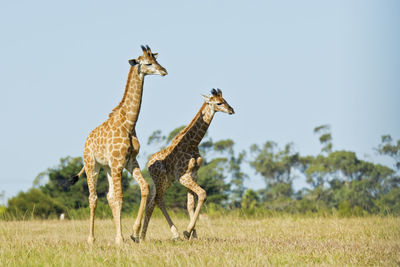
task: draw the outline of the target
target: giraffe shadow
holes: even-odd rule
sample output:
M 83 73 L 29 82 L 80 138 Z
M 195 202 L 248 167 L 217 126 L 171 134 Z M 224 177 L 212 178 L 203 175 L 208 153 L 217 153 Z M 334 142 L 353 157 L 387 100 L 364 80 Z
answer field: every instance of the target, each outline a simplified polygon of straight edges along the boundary
M 209 243 L 239 243 L 243 242 L 243 240 L 235 238 L 225 238 L 211 237 L 207 237 L 205 238 L 201 238 L 199 239 Z
M 202 238 L 197 238 L 189 240 L 182 238 L 176 239 L 178 240 L 166 239 L 152 239 L 145 242 L 155 243 L 153 244 L 162 245 L 168 244 L 175 245 L 179 245 L 185 243 L 239 243 L 243 242 L 243 240 L 237 239 L 221 238 L 215 237 L 206 237 Z

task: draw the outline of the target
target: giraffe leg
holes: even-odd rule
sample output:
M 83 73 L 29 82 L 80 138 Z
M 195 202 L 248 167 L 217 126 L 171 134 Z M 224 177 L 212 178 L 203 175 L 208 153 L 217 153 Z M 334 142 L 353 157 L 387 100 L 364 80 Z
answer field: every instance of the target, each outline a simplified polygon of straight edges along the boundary
M 173 223 L 166 209 L 164 200 L 163 195 L 163 193 L 159 195 L 161 196 L 156 196 L 156 200 L 157 204 L 160 208 L 169 225 L 172 235 L 172 240 L 179 240 L 179 235 L 178 231 L 176 227 Z
M 179 240 L 179 235 L 178 231 L 176 227 L 172 221 L 166 209 L 164 198 L 164 194 L 165 192 L 170 186 L 172 182 L 168 178 L 166 174 L 165 168 L 162 168 L 160 173 L 157 175 L 152 175 L 154 183 L 155 183 L 156 189 L 155 201 L 161 210 L 163 214 L 169 225 L 172 235 L 172 240 Z
M 133 233 L 131 237 L 135 242 L 139 242 L 139 232 L 141 227 L 141 223 L 147 200 L 147 199 L 149 192 L 149 186 L 145 179 L 142 176 L 140 168 L 136 159 L 128 163 L 127 168 L 132 174 L 132 175 L 138 183 L 140 187 L 141 193 L 141 199 L 137 217 L 133 227 Z
M 190 220 L 194 217 L 194 213 L 195 201 L 194 195 L 195 193 L 189 189 L 187 191 L 187 208 Z M 194 172 L 192 168 L 192 172 L 191 176 L 195 183 L 196 182 L 197 183 L 198 174 L 197 173 L 198 167 L 197 168 Z M 196 230 L 197 229 L 193 228 L 191 236 L 191 238 L 193 238 L 197 239 L 197 235 Z M 201 166 L 202 159 L 203 158 L 199 157 L 196 160 L 197 166 Z M 193 165 L 189 166 L 192 167 L 193 167 Z
M 113 214 L 114 222 L 116 230 L 116 234 L 115 243 L 119 245 L 123 242 L 121 227 L 121 212 L 123 200 L 121 179 L 122 173 L 122 168 L 112 168 L 111 170 L 107 170 L 107 173 L 109 185 L 109 191 L 107 194 L 107 199 Z
M 156 204 L 156 198 L 159 198 L 159 194 L 164 190 L 163 183 L 167 180 L 162 179 L 166 178 L 165 173 L 166 173 L 165 168 L 161 162 L 156 162 L 150 166 L 148 168 L 150 176 L 152 177 L 153 183 L 150 189 L 150 197 L 146 203 L 145 216 L 141 235 L 141 239 L 144 240 L 145 238 L 149 222 L 150 219 L 153 211 Z M 133 236 L 132 239 L 134 239 Z
M 96 190 L 97 184 L 97 178 L 99 173 L 100 167 L 100 166 L 96 164 L 94 159 L 85 159 L 85 170 L 87 175 L 87 179 L 89 191 L 89 196 L 90 216 L 89 235 L 88 240 L 87 240 L 89 244 L 93 244 L 95 240 L 94 235 L 94 221 L 95 213 L 97 205 L 97 194 Z
M 154 185 L 150 187 L 150 189 L 149 198 L 146 204 L 144 221 L 140 238 L 141 240 L 145 240 L 147 230 L 149 222 L 155 206 L 156 205 L 155 198 L 156 189 Z M 130 237 L 136 242 L 135 237 L 133 236 Z
M 187 227 L 187 231 L 184 232 L 184 236 L 188 239 L 190 238 L 193 233 L 194 228 L 201 208 L 203 204 L 206 199 L 206 193 L 204 189 L 203 189 L 194 181 L 189 173 L 186 174 L 179 178 L 180 183 L 190 190 L 197 194 L 198 198 L 198 202 L 192 218 L 191 218 L 188 226 Z
M 194 207 L 195 205 L 194 192 L 188 189 L 187 194 L 187 208 L 190 220 L 194 217 Z M 192 233 L 192 238 L 197 238 L 197 235 L 196 230 L 194 227 Z

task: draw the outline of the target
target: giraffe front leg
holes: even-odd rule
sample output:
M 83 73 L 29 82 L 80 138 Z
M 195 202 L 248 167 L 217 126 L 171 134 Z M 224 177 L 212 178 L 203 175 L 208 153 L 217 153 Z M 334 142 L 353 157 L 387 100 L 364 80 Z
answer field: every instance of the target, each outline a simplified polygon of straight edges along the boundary
M 194 192 L 188 189 L 187 196 L 187 208 L 190 220 L 194 217 L 194 209 L 195 205 Z M 197 238 L 197 235 L 196 230 L 194 227 L 192 233 L 191 237 L 193 238 Z
M 194 216 L 194 207 L 195 205 L 194 192 L 188 189 L 187 198 L 187 207 L 190 219 L 191 220 Z M 198 156 L 196 160 L 196 164 L 194 167 L 193 164 L 190 166 L 188 167 L 192 168 L 192 171 L 191 176 L 195 183 L 196 182 L 197 183 L 198 174 L 197 171 L 199 166 L 201 166 L 202 161 L 202 157 Z M 192 233 L 190 237 L 191 238 L 197 239 L 197 233 L 195 228 L 193 228 Z
M 192 178 L 190 174 L 185 174 L 179 179 L 180 183 L 190 190 L 197 194 L 198 198 L 198 202 L 192 218 L 191 218 L 188 226 L 187 227 L 187 231 L 184 232 L 184 236 L 188 239 L 192 236 L 195 225 L 199 215 L 200 210 L 203 204 L 206 199 L 206 191 L 199 186 Z
M 132 175 L 138 183 L 140 187 L 141 193 L 141 199 L 137 217 L 133 227 L 133 233 L 131 237 L 133 241 L 138 243 L 139 241 L 139 234 L 144 211 L 149 193 L 149 186 L 145 179 L 143 177 L 137 161 L 135 160 L 130 164 L 128 164 L 128 170 L 131 171 Z

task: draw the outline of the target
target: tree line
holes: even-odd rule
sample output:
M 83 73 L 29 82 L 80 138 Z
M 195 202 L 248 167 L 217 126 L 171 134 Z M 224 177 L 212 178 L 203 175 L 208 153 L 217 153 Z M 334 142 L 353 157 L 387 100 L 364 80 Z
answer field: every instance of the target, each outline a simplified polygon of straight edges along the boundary
M 393 168 L 364 160 L 358 158 L 355 152 L 343 150 L 334 150 L 329 124 L 314 128 L 321 144 L 321 152 L 317 155 L 302 155 L 293 149 L 293 144 L 289 143 L 281 147 L 273 141 L 267 141 L 263 144 L 254 144 L 246 151 L 235 152 L 235 142 L 230 139 L 214 141 L 209 136 L 205 137 L 199 147 L 204 161 L 198 173 L 198 184 L 207 191 L 206 207 L 203 211 L 212 214 L 227 212 L 235 212 L 239 214 L 264 216 L 279 213 L 351 216 L 361 216 L 372 214 L 400 216 L 400 140 L 394 141 L 390 135 L 384 135 L 375 150 L 381 155 L 390 157 L 394 161 Z M 60 160 L 60 164 L 41 173 L 34 179 L 32 188 L 26 192 L 21 192 L 16 196 L 8 200 L 7 206 L 0 207 L 0 217 L 5 218 L 54 218 L 63 213 L 72 218 L 84 218 L 88 216 L 88 190 L 86 178 L 80 179 L 74 186 L 69 184 L 69 179 L 81 170 L 83 163 L 81 157 L 67 157 Z M 140 201 L 140 190 L 130 174 L 124 171 L 122 181 L 124 201 L 122 214 L 129 215 L 136 211 Z M 164 195 L 167 207 L 178 212 L 186 212 L 186 189 L 176 181 Z M 101 170 L 98 180 L 97 190 L 99 199 L 96 217 L 111 217 L 111 211 L 108 206 L 106 198 L 108 184 L 105 172 Z M 165 147 L 183 127 L 182 125 L 165 135 L 158 129 L 148 139 L 148 144 L 158 149 Z M 265 182 L 265 187 L 259 190 L 244 187 L 244 181 L 250 177 L 242 168 L 246 163 L 257 173 L 262 176 Z M 305 179 L 307 187 L 296 191 L 293 186 L 294 179 Z M 152 182 L 146 168 L 142 173 L 150 185 Z

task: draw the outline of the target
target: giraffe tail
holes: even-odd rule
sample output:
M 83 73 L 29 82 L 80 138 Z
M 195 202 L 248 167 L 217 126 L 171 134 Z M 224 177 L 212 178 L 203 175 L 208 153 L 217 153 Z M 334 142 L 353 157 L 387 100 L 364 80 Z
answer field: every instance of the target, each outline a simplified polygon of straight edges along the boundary
M 85 170 L 84 166 L 79 173 L 71 178 L 69 181 L 69 184 L 72 185 L 76 183 L 79 179 L 81 175 L 82 175 Z

